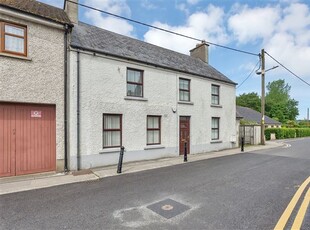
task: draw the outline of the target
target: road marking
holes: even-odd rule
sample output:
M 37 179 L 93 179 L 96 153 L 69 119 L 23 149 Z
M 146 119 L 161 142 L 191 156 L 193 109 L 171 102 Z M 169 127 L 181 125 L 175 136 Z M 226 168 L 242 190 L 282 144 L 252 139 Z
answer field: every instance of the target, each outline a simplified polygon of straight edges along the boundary
M 277 230 L 284 229 L 285 226 L 288 220 L 291 215 L 291 214 L 299 199 L 305 189 L 309 183 L 310 181 L 310 175 L 303 183 L 299 188 L 295 194 L 287 207 L 283 213 L 274 229 Z
M 291 144 L 285 143 L 285 146 L 282 148 L 287 148 L 291 147 Z
M 292 226 L 292 229 L 300 229 L 303 222 L 304 217 L 310 201 L 310 188 L 309 188 L 305 197 L 296 216 L 296 217 Z

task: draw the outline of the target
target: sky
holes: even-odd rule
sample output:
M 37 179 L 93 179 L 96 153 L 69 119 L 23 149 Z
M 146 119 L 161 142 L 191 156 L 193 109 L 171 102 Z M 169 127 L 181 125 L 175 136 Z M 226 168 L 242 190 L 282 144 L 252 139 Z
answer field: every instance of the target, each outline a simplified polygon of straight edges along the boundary
M 310 84 L 310 0 L 241 0 L 237 1 L 227 0 L 79 0 L 80 3 L 135 20 L 214 43 L 258 54 L 263 49 L 297 75 Z M 185 54 L 189 54 L 189 50 L 195 47 L 198 42 L 193 40 L 170 34 L 120 19 L 92 10 L 79 6 L 79 20 L 105 29 Z M 238 84 L 236 92 L 237 96 L 244 93 L 256 92 L 261 96 L 261 76 L 254 73 L 241 85 L 255 67 L 259 60 L 257 56 L 237 52 L 210 45 L 209 50 L 209 64 Z M 310 108 L 310 86 L 301 81 L 281 67 L 266 72 L 266 83 L 280 79 L 284 79 L 291 87 L 290 96 L 299 102 L 299 114 L 298 119 L 305 119 L 307 115 L 307 108 Z M 63 9 L 64 0 L 38 0 Z M 266 55 L 266 70 L 278 64 Z

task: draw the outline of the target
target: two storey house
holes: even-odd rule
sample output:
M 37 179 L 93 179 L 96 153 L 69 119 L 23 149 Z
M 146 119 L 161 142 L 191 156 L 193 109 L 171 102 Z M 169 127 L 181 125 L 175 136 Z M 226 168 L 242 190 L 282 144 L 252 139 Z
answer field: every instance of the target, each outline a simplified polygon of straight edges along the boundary
M 117 164 L 121 145 L 125 147 L 124 161 L 135 161 L 183 155 L 186 147 L 188 154 L 193 154 L 231 148 L 236 145 L 236 132 L 235 83 L 208 64 L 208 46 L 204 41 L 191 51 L 189 56 L 111 32 L 79 21 L 74 25 L 70 47 L 70 110 L 70 163 L 71 169 L 83 169 L 113 164 Z
M 0 177 L 59 170 L 63 171 L 66 163 L 65 142 L 65 124 L 66 120 L 65 107 L 66 58 L 67 34 L 72 25 L 64 10 L 33 0 L 0 0 Z

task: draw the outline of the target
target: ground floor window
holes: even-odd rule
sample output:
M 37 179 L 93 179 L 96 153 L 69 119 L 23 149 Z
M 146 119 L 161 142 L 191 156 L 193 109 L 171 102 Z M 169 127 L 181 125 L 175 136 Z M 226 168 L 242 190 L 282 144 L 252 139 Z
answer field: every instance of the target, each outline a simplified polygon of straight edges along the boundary
M 218 140 L 219 138 L 219 126 L 220 118 L 216 117 L 212 117 L 211 132 L 211 139 L 214 140 Z
M 103 148 L 116 147 L 120 147 L 122 143 L 122 115 L 120 114 L 103 114 Z
M 161 144 L 161 117 L 159 116 L 147 116 L 147 145 Z

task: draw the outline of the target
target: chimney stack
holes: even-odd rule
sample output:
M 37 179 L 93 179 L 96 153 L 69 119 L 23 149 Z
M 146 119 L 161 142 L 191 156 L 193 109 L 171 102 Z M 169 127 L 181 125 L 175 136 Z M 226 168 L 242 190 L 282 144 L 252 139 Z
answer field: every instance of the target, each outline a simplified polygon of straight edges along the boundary
M 65 9 L 64 9 L 68 16 L 70 20 L 73 24 L 78 24 L 78 0 L 70 0 L 70 2 L 66 0 L 65 1 Z M 71 3 L 74 2 L 76 3 Z
M 208 47 L 209 45 L 204 41 L 202 41 L 202 43 L 196 45 L 196 47 L 194 49 L 190 50 L 190 56 L 193 57 L 201 59 L 203 62 L 208 63 Z

